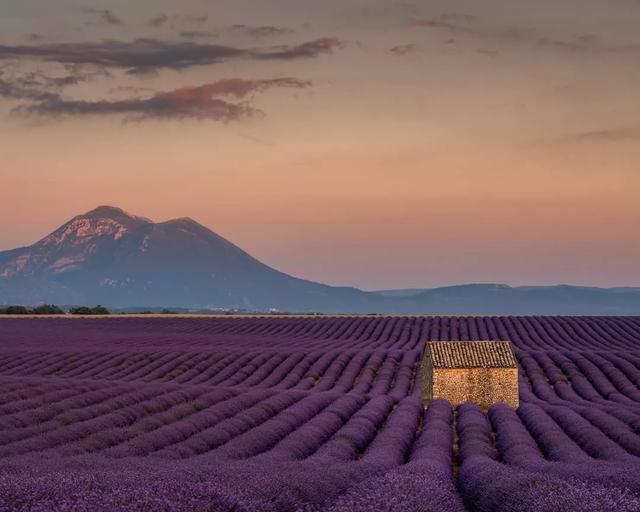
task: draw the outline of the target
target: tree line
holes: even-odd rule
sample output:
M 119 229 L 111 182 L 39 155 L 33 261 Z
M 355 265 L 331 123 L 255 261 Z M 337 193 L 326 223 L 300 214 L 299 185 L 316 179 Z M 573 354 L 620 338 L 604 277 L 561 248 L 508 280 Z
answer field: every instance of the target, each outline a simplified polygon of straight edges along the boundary
M 70 308 L 66 311 L 58 306 L 51 304 L 43 304 L 31 308 L 21 305 L 0 306 L 0 315 L 63 315 L 67 314 L 76 315 L 109 315 L 110 311 L 106 308 L 100 305 L 94 307 L 80 306 Z

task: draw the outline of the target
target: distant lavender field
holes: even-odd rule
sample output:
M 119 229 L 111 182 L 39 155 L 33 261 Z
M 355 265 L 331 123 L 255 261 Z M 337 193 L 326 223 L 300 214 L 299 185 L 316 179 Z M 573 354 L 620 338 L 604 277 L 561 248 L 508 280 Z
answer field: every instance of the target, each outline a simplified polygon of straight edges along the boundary
M 297 317 L 264 318 L 0 319 L 0 511 L 189 511 L 502 511 L 640 511 L 640 317 Z M 453 409 L 447 401 L 435 401 L 424 411 L 420 398 L 419 360 L 426 340 L 511 339 L 520 365 L 521 405 L 517 411 L 498 404 L 486 413 L 471 403 Z

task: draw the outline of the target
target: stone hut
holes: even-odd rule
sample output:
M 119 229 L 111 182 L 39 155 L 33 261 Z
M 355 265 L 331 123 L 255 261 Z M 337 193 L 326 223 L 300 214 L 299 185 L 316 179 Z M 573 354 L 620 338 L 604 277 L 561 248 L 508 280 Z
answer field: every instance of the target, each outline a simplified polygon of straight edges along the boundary
M 445 399 L 455 405 L 469 401 L 477 403 L 485 408 L 501 401 L 516 409 L 519 403 L 517 363 L 509 341 L 452 341 L 448 342 L 427 342 L 422 362 L 422 398 L 425 405 L 432 399 Z

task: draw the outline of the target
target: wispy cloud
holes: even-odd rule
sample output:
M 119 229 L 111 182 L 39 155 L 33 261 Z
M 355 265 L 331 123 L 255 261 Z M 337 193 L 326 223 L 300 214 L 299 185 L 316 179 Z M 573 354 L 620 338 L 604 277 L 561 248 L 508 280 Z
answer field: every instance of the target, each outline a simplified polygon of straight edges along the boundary
M 478 48 L 476 51 L 478 54 L 493 58 L 499 55 L 499 52 L 496 50 L 491 50 L 482 48 Z
M 91 24 L 118 25 L 124 25 L 124 20 L 114 14 L 111 10 L 105 9 L 87 8 L 83 8 L 82 12 L 96 16 L 96 20 L 88 23 Z
M 390 52 L 398 56 L 405 56 L 416 51 L 417 51 L 417 46 L 413 42 L 408 44 L 404 44 L 395 46 L 389 49 Z
M 640 44 L 623 44 L 602 38 L 596 34 L 575 34 L 562 37 L 552 37 L 539 30 L 520 27 L 496 27 L 485 24 L 478 17 L 462 14 L 451 13 L 432 18 L 417 19 L 412 22 L 413 26 L 441 31 L 452 36 L 465 36 L 499 44 L 516 45 L 584 53 L 605 53 L 636 54 L 640 53 Z
M 445 15 L 435 18 L 429 18 L 414 20 L 412 25 L 419 27 L 442 29 L 449 32 L 462 33 L 469 33 L 473 32 L 473 29 L 465 24 L 461 24 L 450 21 Z
M 608 142 L 636 140 L 640 138 L 640 126 L 621 126 L 617 127 L 613 127 L 576 133 L 563 138 L 564 141 L 579 142 L 595 142 L 599 141 Z
M 60 90 L 66 87 L 86 82 L 98 76 L 105 76 L 106 72 L 102 69 L 79 65 L 66 65 L 63 73 L 55 76 L 49 75 L 39 70 L 22 71 L 14 66 L 5 66 L 0 68 L 0 98 L 25 99 L 30 99 L 34 100 L 53 97 Z
M 39 100 L 44 99 L 50 95 L 50 93 L 45 92 L 39 83 L 34 82 L 30 77 L 20 76 L 21 77 L 12 76 L 8 76 L 4 73 L 0 71 L 0 98 L 16 99 L 21 100 Z
M 470 23 L 478 19 L 478 17 L 474 15 L 464 14 L 462 13 L 453 12 L 449 13 L 445 13 L 439 16 L 439 20 L 443 22 L 456 23 Z
M 197 40 L 217 38 L 220 36 L 216 33 L 211 31 L 201 30 L 189 30 L 187 31 L 181 31 L 179 34 L 182 38 L 192 40 Z
M 25 116 L 72 117 L 115 115 L 125 116 L 125 120 L 140 121 L 155 119 L 165 120 L 178 119 L 193 119 L 226 122 L 236 121 L 265 114 L 260 110 L 253 107 L 246 101 L 236 101 L 248 99 L 252 95 L 273 88 L 304 88 L 312 86 L 310 82 L 289 77 L 262 80 L 226 79 L 204 85 L 183 87 L 171 91 L 156 93 L 147 97 L 139 97 L 120 100 L 102 100 L 92 101 L 63 99 L 59 94 L 40 98 L 32 98 L 36 101 L 13 110 L 16 114 Z
M 286 45 L 277 46 L 271 51 L 266 51 L 258 52 L 253 54 L 254 58 L 260 59 L 277 60 L 293 60 L 303 58 L 312 58 L 324 54 L 330 54 L 336 49 L 343 47 L 343 43 L 338 39 L 334 37 L 326 37 L 292 46 Z
M 262 60 L 291 60 L 316 57 L 323 54 L 331 53 L 342 46 L 337 38 L 328 37 L 293 45 L 286 45 L 265 49 L 249 49 L 220 45 L 180 41 L 163 41 L 155 39 L 140 39 L 130 42 L 111 40 L 94 43 L 76 43 L 17 45 L 0 45 L 0 60 L 36 60 L 66 64 L 84 64 L 123 69 L 130 73 L 139 73 L 152 72 L 162 69 L 181 69 L 194 66 L 217 64 L 235 58 L 244 58 Z
M 197 25 L 201 25 L 205 24 L 208 20 L 208 14 L 204 14 L 200 15 L 187 15 L 179 16 L 176 18 L 188 24 Z
M 231 26 L 231 31 L 252 37 L 261 38 L 280 36 L 290 34 L 294 32 L 291 28 L 272 26 L 271 25 L 255 26 L 243 24 L 236 24 Z
M 156 91 L 152 88 L 148 87 L 135 86 L 127 85 L 120 85 L 118 86 L 112 87 L 109 91 L 110 94 L 135 94 L 139 95 L 145 93 L 153 93 Z
M 147 25 L 154 27 L 170 26 L 174 28 L 187 25 L 204 25 L 208 20 L 208 15 L 168 15 L 165 13 L 159 13 L 152 17 L 147 21 Z
M 147 23 L 149 25 L 154 27 L 158 27 L 166 25 L 169 21 L 170 18 L 165 14 L 161 13 L 151 18 Z

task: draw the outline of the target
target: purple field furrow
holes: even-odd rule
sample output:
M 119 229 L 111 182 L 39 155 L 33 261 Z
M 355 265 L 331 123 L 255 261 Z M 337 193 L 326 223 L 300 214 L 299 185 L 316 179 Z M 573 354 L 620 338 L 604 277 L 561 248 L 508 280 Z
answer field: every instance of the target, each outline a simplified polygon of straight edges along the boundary
M 0 510 L 5 511 L 342 511 L 353 510 L 513 512 L 525 503 L 530 510 L 640 511 L 640 318 L 628 317 L 273 317 L 34 319 L 1 319 L 0 329 Z M 426 341 L 504 339 L 512 342 L 519 366 L 520 407 L 516 410 L 499 403 L 485 411 L 473 403 L 454 407 L 439 399 L 424 408 L 421 399 L 421 357 Z

